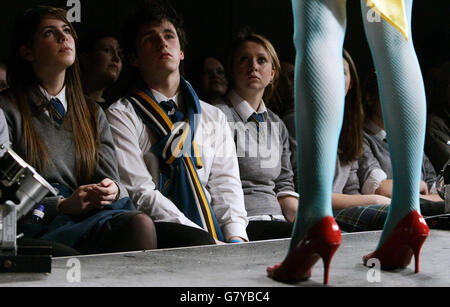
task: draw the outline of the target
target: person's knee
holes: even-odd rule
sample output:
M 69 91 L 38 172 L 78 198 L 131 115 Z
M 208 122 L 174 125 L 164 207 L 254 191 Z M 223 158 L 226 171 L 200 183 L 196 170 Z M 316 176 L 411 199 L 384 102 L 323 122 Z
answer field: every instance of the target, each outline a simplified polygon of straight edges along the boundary
M 143 242 L 145 243 L 142 249 L 153 249 L 157 248 L 157 244 L 156 231 L 154 223 L 152 219 L 144 213 L 141 213 L 136 215 L 130 220 L 129 227 L 131 233 L 130 235 L 136 238 L 138 242 Z
M 131 221 L 129 222 L 134 226 L 132 227 L 141 228 L 149 227 L 152 229 L 156 228 L 155 227 L 153 221 L 150 217 L 143 213 L 139 213 L 132 217 Z
M 215 240 L 214 239 L 211 235 L 211 234 L 205 231 L 199 229 L 197 230 L 196 228 L 195 236 L 190 237 L 193 239 L 192 245 L 212 245 L 216 244 Z

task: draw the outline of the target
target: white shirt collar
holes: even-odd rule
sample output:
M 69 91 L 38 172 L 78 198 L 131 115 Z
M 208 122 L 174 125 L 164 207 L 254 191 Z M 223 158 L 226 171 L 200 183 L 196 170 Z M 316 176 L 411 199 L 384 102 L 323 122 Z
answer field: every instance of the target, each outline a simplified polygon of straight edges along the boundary
M 248 102 L 238 95 L 234 90 L 230 90 L 227 96 L 234 108 L 237 112 L 243 121 L 247 121 L 250 116 L 255 112 Z M 267 120 L 267 109 L 265 105 L 263 100 L 262 100 L 256 113 L 261 114 L 262 114 L 265 120 Z
M 152 94 L 158 103 L 159 103 L 162 101 L 174 100 L 173 101 L 179 109 L 181 101 L 181 97 L 180 92 L 171 97 L 167 97 L 163 94 L 153 89 L 150 89 L 152 93 Z
M 386 131 L 381 128 L 372 121 L 371 120 L 367 120 L 365 124 L 366 128 L 376 137 L 381 140 L 384 140 L 386 137 Z
M 41 86 L 39 86 L 39 88 L 48 101 L 54 98 L 58 99 L 62 104 L 63 105 L 65 110 L 67 111 L 67 107 L 66 92 L 66 86 L 64 86 L 60 92 L 55 96 L 49 94 L 46 89 L 45 89 Z

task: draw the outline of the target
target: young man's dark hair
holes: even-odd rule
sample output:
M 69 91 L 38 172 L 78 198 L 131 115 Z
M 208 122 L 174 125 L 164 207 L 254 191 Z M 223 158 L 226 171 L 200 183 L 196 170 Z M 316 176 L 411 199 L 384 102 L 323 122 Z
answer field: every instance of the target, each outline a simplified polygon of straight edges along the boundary
M 184 52 L 187 45 L 186 35 L 183 26 L 183 19 L 173 8 L 167 0 L 142 0 L 132 13 L 128 17 L 125 22 L 122 33 L 121 43 L 125 56 L 128 57 L 132 54 L 136 54 L 136 42 L 137 36 L 141 27 L 146 24 L 159 24 L 164 20 L 168 20 L 176 29 L 181 49 Z

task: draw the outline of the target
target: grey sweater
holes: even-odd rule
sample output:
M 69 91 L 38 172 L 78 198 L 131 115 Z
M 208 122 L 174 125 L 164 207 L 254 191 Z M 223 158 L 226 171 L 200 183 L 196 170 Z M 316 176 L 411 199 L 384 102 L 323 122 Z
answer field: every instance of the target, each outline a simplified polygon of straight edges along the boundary
M 269 143 L 274 141 L 261 142 L 258 138 L 258 148 L 259 152 L 265 152 L 261 155 L 253 155 L 251 151 L 256 149 L 249 144 L 249 136 L 244 140 L 242 130 L 251 126 L 244 126 L 247 122 L 243 120 L 231 104 L 229 100 L 225 100 L 220 104 L 214 105 L 222 110 L 226 115 L 236 142 L 241 143 L 237 145 L 237 150 L 241 181 L 244 194 L 246 210 L 249 217 L 263 215 L 283 215 L 277 197 L 285 193 L 294 196 L 298 196 L 294 188 L 293 177 L 293 173 L 290 160 L 291 155 L 289 141 L 289 134 L 284 124 L 278 116 L 269 110 L 267 110 L 267 116 L 265 122 L 267 125 L 267 130 L 260 132 L 261 137 L 265 140 L 275 137 L 276 139 L 275 143 Z M 278 131 L 271 129 L 278 126 Z M 248 134 L 253 132 L 249 128 Z M 272 127 L 272 123 L 277 124 Z
M 45 170 L 36 169 L 40 175 L 50 183 L 58 183 L 64 185 L 72 192 L 81 185 L 92 183 L 97 183 L 105 178 L 109 178 L 117 183 L 121 198 L 128 195 L 126 191 L 120 183 L 117 167 L 115 148 L 108 123 L 104 112 L 98 107 L 98 122 L 100 141 L 101 145 L 99 159 L 96 171 L 92 182 L 78 181 L 75 175 L 76 173 L 75 148 L 73 142 L 73 136 L 70 130 L 70 125 L 63 124 L 59 126 L 46 114 L 43 111 L 32 115 L 32 121 L 37 133 L 48 149 L 50 164 Z M 3 92 L 0 96 L 0 108 L 4 111 L 9 129 L 9 138 L 12 144 L 12 149 L 20 156 L 24 158 L 25 152 L 21 142 L 23 136 L 22 121 L 21 115 L 15 104 L 9 101 L 6 95 Z
M 359 181 L 357 175 L 358 165 L 358 161 L 356 160 L 343 165 L 337 157 L 336 162 L 335 174 L 333 182 L 332 191 L 333 193 L 346 194 L 352 195 L 355 194 L 360 194 L 360 188 Z
M 376 126 L 373 122 L 369 121 L 365 123 L 364 134 L 364 157 L 359 160 L 358 176 L 360 181 L 360 185 L 362 186 L 369 176 L 372 171 L 377 168 L 382 169 L 386 174 L 388 179 L 392 179 L 392 169 L 389 150 L 387 142 L 382 139 L 383 133 L 380 133 L 381 129 Z M 426 182 L 429 189 L 432 187 L 436 180 L 436 173 L 433 166 L 426 155 L 424 153 L 422 167 L 422 179 Z
M 447 142 L 450 141 L 450 110 L 448 109 L 446 110 L 442 110 L 439 114 L 435 113 L 430 113 L 427 120 L 427 124 L 425 146 L 425 150 L 428 156 L 436 171 L 439 172 L 444 167 L 445 163 L 449 160 L 450 156 L 450 146 L 447 145 Z

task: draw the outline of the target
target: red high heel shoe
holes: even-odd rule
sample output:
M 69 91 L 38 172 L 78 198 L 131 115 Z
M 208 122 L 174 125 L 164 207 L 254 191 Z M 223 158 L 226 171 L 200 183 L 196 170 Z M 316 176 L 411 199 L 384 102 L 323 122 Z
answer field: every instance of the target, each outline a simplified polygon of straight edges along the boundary
M 412 211 L 401 220 L 392 231 L 390 235 L 379 249 L 363 257 L 364 266 L 366 265 L 368 260 L 372 258 L 380 260 L 381 268 L 387 270 L 391 270 L 399 268 L 403 268 L 409 265 L 413 254 L 415 257 L 415 272 L 419 273 L 419 256 L 421 248 L 429 233 L 429 229 L 426 222 L 420 214 L 416 211 Z
M 323 259 L 324 267 L 324 284 L 328 284 L 329 266 L 332 258 L 341 243 L 341 235 L 340 230 L 333 217 L 327 216 L 314 225 L 308 232 L 305 238 L 303 238 L 299 245 L 290 252 L 281 264 L 267 267 L 268 276 L 276 280 L 283 281 L 299 281 L 309 279 L 313 267 L 320 257 Z

